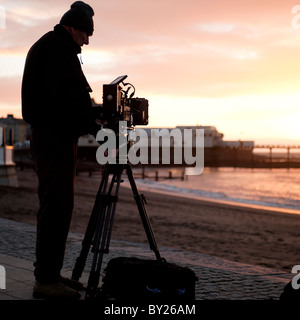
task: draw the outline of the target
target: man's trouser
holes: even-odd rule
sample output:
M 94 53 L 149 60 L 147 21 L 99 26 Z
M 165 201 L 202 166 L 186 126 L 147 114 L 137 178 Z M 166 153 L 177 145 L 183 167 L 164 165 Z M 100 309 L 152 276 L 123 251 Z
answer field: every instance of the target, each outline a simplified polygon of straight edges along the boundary
M 36 280 L 43 283 L 47 283 L 59 281 L 60 277 L 60 271 L 63 265 L 64 256 L 67 238 L 71 221 L 72 213 L 74 202 L 74 189 L 77 151 L 77 140 L 70 137 L 65 137 L 64 134 L 58 135 L 41 128 L 32 128 L 31 151 L 35 164 L 39 183 L 38 188 L 39 205 L 40 205 L 37 215 L 36 261 L 34 264 L 35 268 L 34 272 Z

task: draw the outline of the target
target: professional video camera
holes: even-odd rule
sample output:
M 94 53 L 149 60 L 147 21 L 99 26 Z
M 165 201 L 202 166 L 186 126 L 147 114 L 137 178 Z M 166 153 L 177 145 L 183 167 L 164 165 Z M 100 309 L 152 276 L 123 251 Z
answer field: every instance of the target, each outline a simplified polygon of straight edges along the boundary
M 101 120 L 105 122 L 105 126 L 113 129 L 118 128 L 119 121 L 127 121 L 127 127 L 130 128 L 137 125 L 148 125 L 148 100 L 144 98 L 133 98 L 135 92 L 135 88 L 132 84 L 123 82 L 127 77 L 127 75 L 124 75 L 117 78 L 109 84 L 103 84 L 103 105 L 101 109 L 102 116 Z

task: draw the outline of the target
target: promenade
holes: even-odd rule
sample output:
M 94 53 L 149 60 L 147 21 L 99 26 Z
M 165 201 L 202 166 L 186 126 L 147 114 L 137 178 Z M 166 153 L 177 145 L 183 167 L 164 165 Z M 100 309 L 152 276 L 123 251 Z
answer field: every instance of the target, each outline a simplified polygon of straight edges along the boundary
M 285 285 L 291 280 L 293 275 L 280 270 L 230 261 L 213 256 L 161 247 L 160 251 L 162 256 L 170 262 L 189 267 L 194 271 L 199 279 L 196 285 L 196 300 L 278 300 Z M 6 278 L 5 289 L 0 289 L 0 300 L 32 300 L 32 290 L 34 282 L 33 273 L 33 268 L 35 240 L 35 227 L 28 224 L 0 218 L 0 265 L 6 269 Z M 141 244 L 112 240 L 109 254 L 104 256 L 103 271 L 108 260 L 114 257 L 123 256 L 133 256 L 143 258 L 155 258 L 153 252 L 149 250 L 148 244 Z M 66 253 L 63 275 L 70 276 L 76 260 L 81 248 L 82 234 L 70 233 Z M 86 264 L 86 268 L 81 280 L 85 285 L 88 279 L 91 255 Z M 82 298 L 84 300 L 84 291 Z

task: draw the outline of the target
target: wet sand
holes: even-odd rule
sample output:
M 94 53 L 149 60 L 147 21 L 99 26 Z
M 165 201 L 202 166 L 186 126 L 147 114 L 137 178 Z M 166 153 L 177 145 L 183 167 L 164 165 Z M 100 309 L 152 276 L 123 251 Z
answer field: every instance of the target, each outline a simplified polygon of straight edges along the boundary
M 300 264 L 300 254 L 298 248 L 298 244 L 300 237 L 300 215 L 244 206 L 177 196 L 139 188 L 140 192 L 145 195 L 148 203 L 146 207 L 158 245 L 173 248 L 212 255 L 235 261 L 281 269 L 290 272 L 293 265 Z M 0 217 L 35 224 L 36 220 L 35 216 L 38 208 L 37 187 L 37 179 L 33 170 L 18 171 L 19 188 L 6 187 L 0 186 Z M 113 239 L 147 243 L 147 239 L 131 191 L 124 185 L 120 187 L 119 200 L 112 235 Z M 87 173 L 80 173 L 76 179 L 75 202 L 71 231 L 84 233 L 91 213 L 101 178 L 100 176 L 88 177 Z

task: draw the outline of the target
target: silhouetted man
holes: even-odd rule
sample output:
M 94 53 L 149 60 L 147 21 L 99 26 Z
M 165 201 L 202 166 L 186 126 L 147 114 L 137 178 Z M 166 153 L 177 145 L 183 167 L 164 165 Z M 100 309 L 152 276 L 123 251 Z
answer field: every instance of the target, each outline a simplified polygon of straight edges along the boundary
M 32 129 L 31 150 L 35 164 L 39 182 L 38 193 L 40 207 L 37 216 L 37 235 L 35 268 L 34 272 L 36 281 L 33 294 L 37 298 L 79 298 L 82 285 L 78 282 L 61 277 L 60 273 L 63 263 L 65 248 L 71 220 L 74 198 L 74 187 L 78 136 L 89 133 L 95 133 L 96 125 L 92 115 L 92 107 L 89 93 L 91 89 L 84 75 L 77 55 L 81 52 L 81 46 L 89 44 L 89 37 L 93 34 L 94 28 L 93 19 L 94 11 L 89 5 L 81 1 L 77 1 L 71 5 L 71 9 L 64 14 L 59 24 L 55 26 L 53 31 L 48 32 L 35 43 L 28 52 L 23 76 L 22 89 L 22 112 L 24 120 L 30 124 Z

